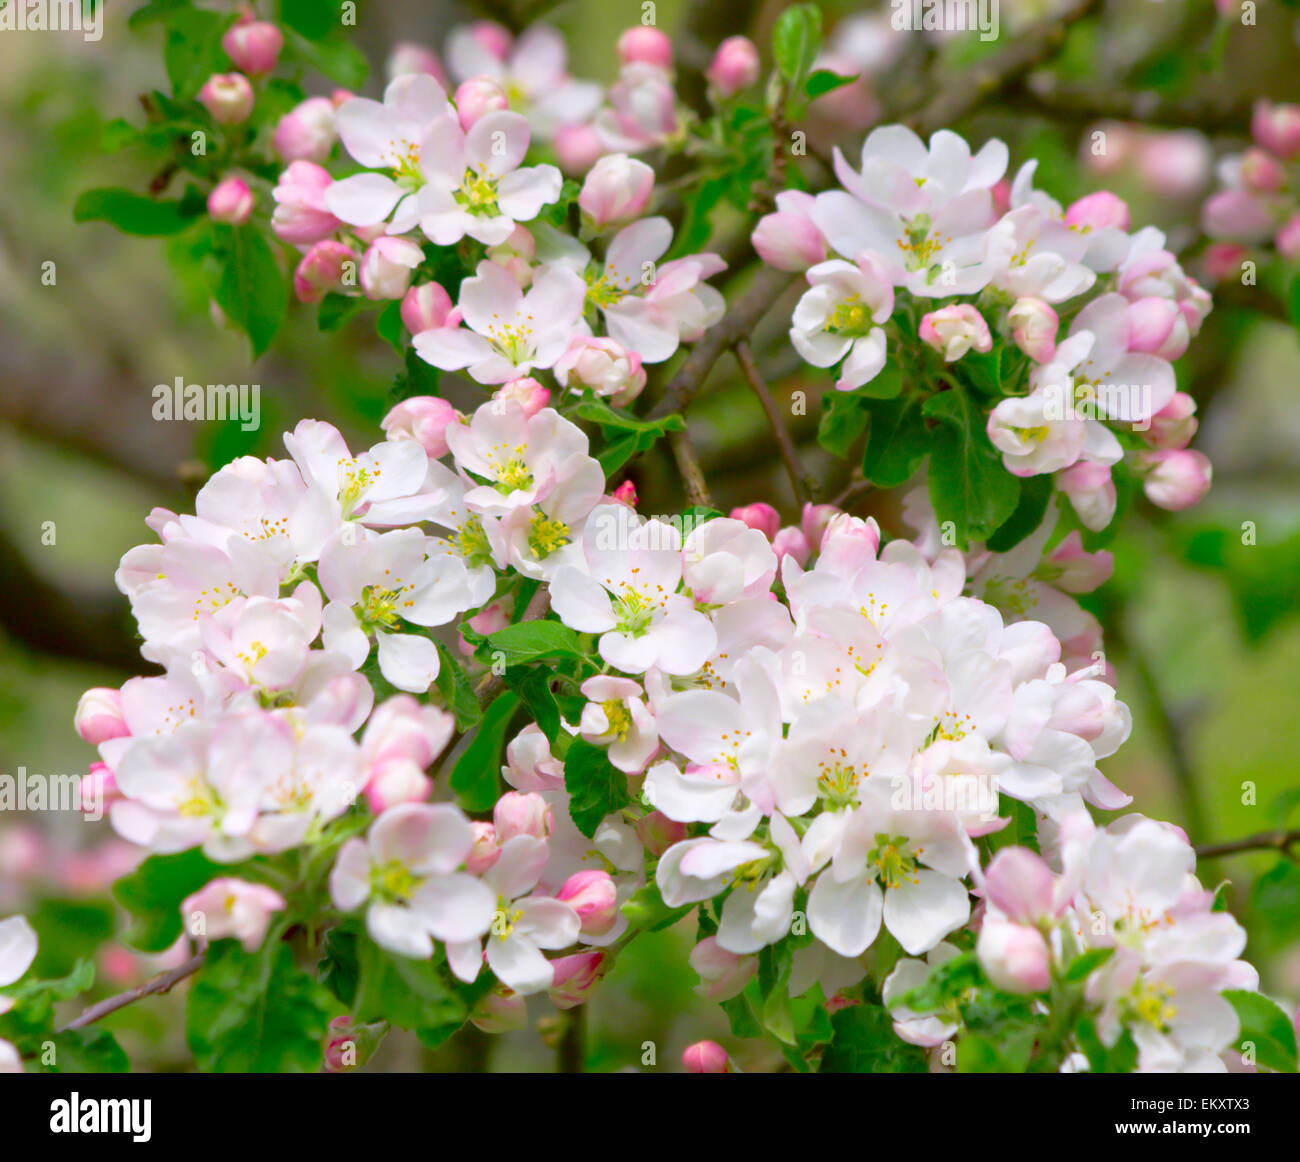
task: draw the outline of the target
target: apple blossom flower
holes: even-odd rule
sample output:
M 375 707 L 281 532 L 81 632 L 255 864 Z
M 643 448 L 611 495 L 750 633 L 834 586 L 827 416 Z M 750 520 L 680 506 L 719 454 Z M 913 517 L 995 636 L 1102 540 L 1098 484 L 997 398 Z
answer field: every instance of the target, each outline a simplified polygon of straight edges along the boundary
M 1165 406 L 1152 417 L 1150 427 L 1143 435 L 1148 444 L 1158 449 L 1172 449 L 1185 448 L 1198 428 L 1198 421 L 1195 416 L 1196 402 L 1184 392 L 1176 392 Z
M 294 160 L 281 175 L 271 195 L 277 204 L 272 216 L 272 229 L 281 240 L 296 245 L 311 245 L 330 237 L 342 224 L 326 207 L 324 196 L 334 181 L 328 171 L 308 160 Z
M 511 379 L 493 392 L 493 400 L 514 403 L 522 408 L 526 416 L 530 418 L 548 406 L 550 399 L 550 391 L 535 378 L 528 376 Z
M 1056 486 L 1069 498 L 1084 527 L 1097 532 L 1108 526 L 1113 518 L 1117 504 L 1117 494 L 1109 464 L 1080 461 L 1056 475 Z
M 121 695 L 120 690 L 109 688 L 92 688 L 83 693 L 78 701 L 74 718 L 74 725 L 78 734 L 84 741 L 96 746 L 109 739 L 128 736 L 130 732 L 123 717 Z
M 378 945 L 403 956 L 427 960 L 432 955 L 434 938 L 450 944 L 472 942 L 489 930 L 494 905 L 492 892 L 479 879 L 459 871 L 469 853 L 472 841 L 469 821 L 451 804 L 404 804 L 389 808 L 374 821 L 366 838 L 351 838 L 341 848 L 330 876 L 330 894 L 336 906 L 350 912 L 366 904 L 366 930 Z
M 286 908 L 286 901 L 279 893 L 267 886 L 231 877 L 218 877 L 184 899 L 180 908 L 189 930 L 197 913 L 203 923 L 202 933 L 210 940 L 233 938 L 239 940 L 247 953 L 255 952 L 262 944 L 274 913 Z
M 682 1053 L 682 1063 L 686 1072 L 703 1074 L 710 1073 L 731 1073 L 731 1063 L 724 1049 L 714 1041 L 699 1041 L 688 1047 Z
M 1008 922 L 990 915 L 985 917 L 977 941 L 976 950 L 982 967 L 995 986 L 1013 994 L 1044 993 L 1051 984 L 1050 953 L 1043 935 L 1034 927 Z
M 580 734 L 595 745 L 608 747 L 609 760 L 616 768 L 629 774 L 640 774 L 659 746 L 654 716 L 646 704 L 641 686 L 633 680 L 614 676 L 597 675 L 584 681 L 580 691 L 588 700 L 583 709 L 579 726 Z
M 801 273 L 827 259 L 827 241 L 812 219 L 813 196 L 802 191 L 788 190 L 776 195 L 776 210 L 760 219 L 751 236 L 752 245 L 764 262 L 780 270 Z
M 598 228 L 630 221 L 639 217 L 648 205 L 654 187 L 654 171 L 646 164 L 625 154 L 616 153 L 603 156 L 587 174 L 578 197 L 579 206 L 588 219 Z
M 454 308 L 450 297 L 440 283 L 428 282 L 409 288 L 404 294 L 400 311 L 403 324 L 412 335 L 443 326 Z
M 906 1042 L 928 1048 L 936 1046 L 951 1038 L 959 1027 L 958 1015 L 947 1012 L 919 1014 L 903 1003 L 902 998 L 925 982 L 932 969 L 940 967 L 960 954 L 954 945 L 943 940 L 928 952 L 923 960 L 904 957 L 900 959 L 885 980 L 882 987 L 882 999 L 894 1022 L 893 1027 L 898 1036 Z
M 417 244 L 408 239 L 385 235 L 375 240 L 363 255 L 360 267 L 360 280 L 363 293 L 372 300 L 400 299 L 405 295 L 416 267 L 423 261 L 423 252 Z
M 239 73 L 215 74 L 206 81 L 198 93 L 198 99 L 213 119 L 220 125 L 235 125 L 247 120 L 253 109 L 254 95 L 251 85 L 246 77 Z
M 493 836 L 498 845 L 503 846 L 511 839 L 518 835 L 524 835 L 543 840 L 548 839 L 551 829 L 551 809 L 546 800 L 538 793 L 510 791 L 500 797 L 493 809 Z
M 480 263 L 475 276 L 462 282 L 458 307 L 464 325 L 447 325 L 414 335 L 414 347 L 422 359 L 443 370 L 467 369 L 472 377 L 484 384 L 504 383 L 537 368 L 551 368 L 564 351 L 582 313 L 585 288 L 580 277 L 566 267 L 554 267 L 540 274 L 526 294 L 504 268 L 487 261 Z
M 639 395 L 647 380 L 638 352 L 629 351 L 614 339 L 575 335 L 552 369 L 560 383 L 576 392 L 589 388 L 596 396 L 609 398 L 616 406 L 626 406 Z
M 844 360 L 841 376 L 836 383 L 837 390 L 850 391 L 872 380 L 883 369 L 887 355 L 885 334 L 880 325 L 888 320 L 894 308 L 894 291 L 882 265 L 872 254 L 863 254 L 856 264 L 835 259 L 814 266 L 806 273 L 811 289 L 804 293 L 795 309 L 789 336 L 796 349 L 812 366 L 829 367 Z
M 503 111 L 510 109 L 510 101 L 504 89 L 490 77 L 483 76 L 469 79 L 457 86 L 454 96 L 460 127 L 467 133 L 475 123 L 488 113 Z
M 556 894 L 555 898 L 570 905 L 579 915 L 582 934 L 598 936 L 608 933 L 613 927 L 619 915 L 616 885 L 607 871 L 592 869 L 578 872 L 568 878 Z
M 636 153 L 667 144 L 681 133 L 682 126 L 678 115 L 676 96 L 669 73 L 661 66 L 641 60 L 631 60 L 624 63 L 618 79 L 607 94 L 607 105 L 597 112 L 594 119 L 595 133 L 605 152 Z M 637 32 L 659 32 L 644 27 Z
M 1197 451 L 1185 449 L 1160 450 L 1137 454 L 1137 467 L 1142 476 L 1143 489 L 1148 499 L 1159 507 L 1172 511 L 1180 511 L 1198 504 L 1209 488 L 1212 476 L 1212 467 L 1207 457 Z
M 551 961 L 554 975 L 552 984 L 548 991 L 549 998 L 556 1007 L 562 1010 L 571 1009 L 585 1002 L 593 989 L 608 971 L 611 966 L 611 954 L 601 950 L 593 950 L 556 958 Z
M 294 272 L 293 283 L 296 296 L 300 302 L 309 303 L 319 302 L 329 293 L 356 286 L 359 267 L 359 257 L 350 247 L 331 239 L 325 239 L 314 244 L 303 258 Z
M 771 541 L 775 536 L 780 527 L 780 515 L 774 507 L 764 502 L 757 502 L 749 505 L 734 508 L 729 515 L 731 519 L 737 520 L 751 528 L 760 531 Z
M 974 306 L 964 303 L 951 305 L 923 315 L 919 329 L 919 338 L 942 354 L 947 363 L 959 359 L 970 350 L 985 354 L 992 350 L 992 338 L 984 318 Z
M 380 424 L 389 441 L 413 440 L 421 446 L 430 459 L 439 459 L 447 454 L 448 448 L 445 433 L 450 425 L 459 421 L 458 414 L 449 402 L 439 397 L 427 396 L 414 396 L 402 401 L 389 411 Z
M 23 976 L 35 958 L 38 946 L 37 934 L 24 915 L 14 915 L 0 921 L 0 988 L 12 985 Z
M 309 97 L 279 119 L 272 138 L 272 149 L 286 162 L 304 161 L 320 163 L 328 158 L 337 140 L 336 111 L 332 101 L 325 97 Z
M 1018 348 L 1037 363 L 1050 362 L 1055 354 L 1057 333 L 1059 325 L 1058 315 L 1050 305 L 1041 299 L 1031 296 L 1017 299 L 1007 313 L 1007 321 L 1012 330 L 1012 338 Z
M 715 936 L 709 936 L 697 943 L 690 953 L 689 961 L 691 966 L 701 978 L 701 983 L 695 987 L 696 993 L 715 1001 L 724 1001 L 739 994 L 757 971 L 757 958 L 751 955 L 743 956 L 729 951 L 719 945 Z

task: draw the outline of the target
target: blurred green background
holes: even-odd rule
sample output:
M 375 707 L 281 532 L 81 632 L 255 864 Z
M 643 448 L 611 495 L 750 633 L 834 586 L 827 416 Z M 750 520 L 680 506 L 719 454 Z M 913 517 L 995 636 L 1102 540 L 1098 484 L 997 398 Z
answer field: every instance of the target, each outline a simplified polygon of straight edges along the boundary
M 183 511 L 206 472 L 237 454 L 284 455 L 278 434 L 306 415 L 337 422 L 354 445 L 373 442 L 398 365 L 392 350 L 360 319 L 331 335 L 317 333 L 313 310 L 295 307 L 273 350 L 250 370 L 245 339 L 211 323 L 205 289 L 176 243 L 125 238 L 103 224 L 73 225 L 71 207 L 79 191 L 104 184 L 143 188 L 149 175 L 100 148 L 103 123 L 134 112 L 138 93 L 164 84 L 158 39 L 127 33 L 128 3 L 109 3 L 104 40 L 86 44 L 76 35 L 0 34 L 0 331 L 0 773 L 80 774 L 94 755 L 71 729 L 77 696 L 90 685 L 119 685 L 133 670 L 128 606 L 111 582 L 120 555 L 151 536 L 142 519 L 155 504 Z M 1113 545 L 1117 574 L 1098 600 L 1122 697 L 1134 710 L 1133 738 L 1103 768 L 1144 813 L 1181 823 L 1196 843 L 1231 839 L 1287 824 L 1286 806 L 1300 798 L 1300 617 L 1300 338 L 1266 279 L 1220 303 L 1179 368 L 1180 384 L 1200 401 L 1202 424 L 1196 445 L 1215 462 L 1215 486 L 1201 507 L 1175 516 L 1138 504 Z M 1300 78 L 1295 37 L 1242 28 L 1226 39 L 1221 69 L 1200 54 L 1213 4 L 1127 0 L 1109 6 L 1106 44 L 1079 37 L 1066 46 L 1074 77 L 1107 82 L 1106 68 L 1122 69 L 1124 85 L 1161 92 L 1195 85 L 1243 108 L 1255 95 L 1296 99 Z M 120 927 L 105 886 L 132 856 L 114 843 L 107 822 L 0 816 L 0 914 L 26 910 L 43 937 L 37 973 L 63 972 Z M 682 1048 L 704 1036 L 722 1041 L 742 1068 L 770 1068 L 772 1052 L 732 1040 L 720 1012 L 694 995 L 687 927 L 638 939 L 590 1004 L 589 1068 L 642 1068 L 643 1042 L 654 1042 L 659 1067 L 677 1068 Z M 719 508 L 767 497 L 797 516 L 758 405 L 724 359 L 690 420 Z M 1204 862 L 1207 886 L 1229 879 L 1231 905 L 1251 931 L 1247 952 L 1276 996 L 1300 998 L 1300 870 L 1271 853 Z M 977 140 L 1000 134 L 1012 144 L 1012 165 L 1040 156 L 1039 184 L 1068 200 L 1102 184 L 1077 163 L 1087 117 L 1042 118 L 1032 97 L 1021 94 L 959 126 Z M 470 1029 L 426 1061 L 414 1040 L 393 1036 L 369 1068 L 551 1068 L 554 1054 L 534 1030 L 491 1039 Z M 153 422 L 151 388 L 179 376 L 200 383 L 260 382 L 263 424 L 254 434 L 233 425 Z M 386 49 L 399 39 L 439 46 L 448 28 L 474 14 L 448 4 L 361 3 L 357 40 L 374 65 L 367 93 L 379 92 Z M 568 34 L 573 73 L 609 82 L 618 32 L 641 18 L 634 0 L 569 0 L 547 17 Z M 685 65 L 707 63 L 709 45 L 748 26 L 760 45 L 780 5 L 672 3 L 658 4 L 658 24 L 683 36 Z M 186 1058 L 174 996 L 135 1006 L 111 1019 L 138 1070 L 180 1067 Z M 1106 182 L 1132 203 L 1133 221 L 1166 228 L 1173 248 L 1197 245 L 1196 211 L 1208 184 L 1179 198 L 1153 190 L 1135 173 L 1119 172 Z M 782 346 L 783 307 L 754 336 L 780 400 L 800 388 L 810 394 L 809 417 L 795 428 L 816 466 L 836 470 L 812 443 L 825 377 L 800 379 Z M 668 462 L 654 455 L 634 473 L 648 512 L 681 505 Z M 111 946 L 99 955 L 103 991 L 140 978 L 156 964 Z M 854 509 L 901 533 L 896 507 L 877 507 L 870 495 Z M 1231 134 L 1209 139 L 1217 153 L 1241 144 Z M 1168 34 L 1191 16 L 1198 38 Z M 1265 2 L 1260 9 L 1288 22 L 1296 14 Z M 55 285 L 42 284 L 43 264 L 53 262 Z M 721 223 L 719 250 L 735 240 Z M 534 1017 L 554 1012 L 537 999 Z

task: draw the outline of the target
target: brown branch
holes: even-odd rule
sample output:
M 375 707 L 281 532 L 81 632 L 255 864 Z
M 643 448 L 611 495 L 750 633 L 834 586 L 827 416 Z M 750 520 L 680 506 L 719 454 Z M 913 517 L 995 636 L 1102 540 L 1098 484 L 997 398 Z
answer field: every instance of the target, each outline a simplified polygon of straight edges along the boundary
M 1300 830 L 1285 831 L 1279 830 L 1270 832 L 1261 832 L 1238 840 L 1196 845 L 1195 851 L 1199 859 L 1209 859 L 1256 850 L 1277 850 L 1290 858 L 1295 858 L 1291 849 L 1300 843 Z
M 142 984 L 89 1007 L 73 1020 L 56 1031 L 61 1033 L 85 1027 L 122 1008 L 150 995 L 166 993 L 178 983 L 195 973 L 203 964 L 204 954 L 200 952 L 192 956 L 179 966 L 157 975 Z
M 1197 96 L 1173 98 L 1150 91 L 1131 93 L 1119 88 L 1100 89 L 1086 85 L 1073 84 L 1057 76 L 1044 73 L 1026 81 L 1019 92 L 1032 106 L 1034 113 L 1072 123 L 1085 124 L 1103 121 L 1140 122 L 1145 125 L 1169 128 L 1194 128 L 1206 133 L 1219 133 L 1243 136 L 1249 133 L 1251 108 L 1247 105 Z
M 682 479 L 689 506 L 712 507 L 711 495 L 704 475 L 695 452 L 694 446 L 686 430 L 669 433 L 669 444 Z
M 996 56 L 959 74 L 922 107 L 903 116 L 904 123 L 923 135 L 948 127 L 980 105 L 1005 92 L 1056 52 L 1064 42 L 1069 25 L 1100 12 L 1105 0 L 1074 0 L 1064 11 L 1033 26 Z
M 735 343 L 734 353 L 744 375 L 759 401 L 767 417 L 792 486 L 796 502 L 800 508 L 811 499 L 815 487 L 802 465 L 786 424 L 768 387 L 760 374 L 751 349 L 746 339 Z

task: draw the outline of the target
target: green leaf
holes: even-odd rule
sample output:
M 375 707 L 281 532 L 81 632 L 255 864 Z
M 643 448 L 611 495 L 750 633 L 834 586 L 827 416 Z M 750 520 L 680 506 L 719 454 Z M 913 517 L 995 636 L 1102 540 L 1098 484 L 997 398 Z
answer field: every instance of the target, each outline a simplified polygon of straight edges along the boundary
M 482 710 L 474 689 L 459 660 L 455 658 L 443 643 L 435 642 L 439 653 L 440 665 L 435 684 L 442 696 L 446 706 L 456 718 L 457 731 L 465 732 L 480 722 L 482 718 Z
M 1074 958 L 1064 974 L 1064 980 L 1069 983 L 1075 983 L 1082 982 L 1113 955 L 1114 947 L 1090 949 Z
M 954 524 L 957 548 L 966 549 L 970 541 L 983 541 L 1015 511 L 1019 500 L 1020 481 L 1004 469 L 1001 458 L 988 439 L 983 412 L 973 404 L 964 391 L 956 388 L 931 396 L 922 409 L 923 415 L 941 421 L 931 433 L 929 492 L 940 528 L 947 522 Z
M 269 940 L 256 953 L 248 954 L 236 940 L 220 940 L 209 946 L 204 965 L 190 987 L 186 1013 L 186 1037 L 199 1069 L 206 1072 L 276 1073 L 317 1071 L 322 1061 L 322 1041 L 329 1019 L 337 1009 L 325 988 L 310 974 L 295 966 L 289 945 Z
M 1271 947 L 1281 948 L 1300 940 L 1300 868 L 1288 858 L 1282 858 L 1255 880 L 1251 890 L 1251 913 L 1263 924 Z
M 509 687 L 517 693 L 540 728 L 550 742 L 555 743 L 561 728 L 561 714 L 555 695 L 551 689 L 551 682 L 555 675 L 549 668 L 537 667 L 521 671 L 516 668 L 507 669 L 506 680 Z
M 1003 389 L 1003 355 L 1006 348 L 1000 343 L 987 353 L 970 351 L 955 365 L 964 378 L 981 394 L 994 399 L 1000 399 L 1005 393 Z
M 497 697 L 483 715 L 473 739 L 454 766 L 450 780 L 450 784 L 462 808 L 471 813 L 489 810 L 497 800 L 500 782 L 501 755 L 505 733 L 519 703 L 518 695 L 511 691 L 504 691 Z
M 916 472 L 929 449 L 929 434 L 921 417 L 922 401 L 917 395 L 903 398 L 876 402 L 870 406 L 871 424 L 862 466 L 865 479 L 883 488 L 901 487 Z
M 397 1027 L 410 1030 L 442 1030 L 451 1025 L 453 1033 L 468 1016 L 468 1006 L 444 977 L 438 965 L 430 960 L 415 960 L 393 954 L 375 945 L 368 937 L 357 937 L 357 950 L 360 966 L 360 995 L 354 1001 L 358 1020 L 366 1022 L 385 1020 Z
M 1096 1074 L 1117 1073 L 1130 1073 L 1137 1067 L 1137 1049 L 1130 1032 L 1125 1028 L 1114 1046 L 1106 1046 L 1097 1032 L 1095 1023 L 1091 1017 L 1084 1017 L 1079 1020 L 1074 1029 L 1075 1038 L 1088 1060 L 1090 1072 Z
M 927 1057 L 920 1048 L 903 1042 L 893 1031 L 891 1018 L 883 1006 L 864 1003 L 836 1012 L 831 1019 L 833 1036 L 821 1060 L 820 1073 L 928 1073 Z
M 360 296 L 350 296 L 335 292 L 329 292 L 321 301 L 318 308 L 317 325 L 319 330 L 326 332 L 333 332 L 338 330 L 350 319 L 360 311 L 370 305 L 368 300 Z
M 993 552 L 1005 553 L 1034 533 L 1040 527 L 1053 493 L 1053 481 L 1049 474 L 1025 478 L 1021 482 L 1020 498 L 1014 512 L 987 540 L 986 547 Z
M 822 14 L 816 4 L 804 3 L 786 8 L 777 20 L 773 34 L 773 56 L 778 69 L 796 91 L 801 89 L 821 46 Z
M 404 341 L 405 329 L 401 316 L 401 300 L 392 300 L 380 313 L 376 321 L 376 332 L 399 353 L 404 353 Z
M 1287 1014 L 1278 1004 L 1262 994 L 1246 990 L 1225 990 L 1221 995 L 1233 1006 L 1242 1025 L 1237 1045 L 1245 1054 L 1253 1050 L 1255 1064 L 1281 1072 L 1297 1073 L 1297 1044 L 1295 1028 Z
M 989 834 L 987 842 L 990 853 L 1012 846 L 1026 847 L 1035 852 L 1040 851 L 1037 833 L 1037 816 L 1027 804 L 1000 793 L 998 812 L 1000 818 L 1010 818 L 1010 823 L 1000 830 Z
M 604 817 L 630 803 L 627 775 L 610 764 L 606 751 L 577 736 L 565 756 L 565 785 L 570 795 L 569 812 L 576 826 L 584 836 L 591 838 Z
M 209 76 L 228 71 L 228 60 L 219 42 L 229 22 L 228 16 L 187 5 L 172 8 L 162 17 L 166 31 L 164 50 L 164 62 L 174 97 L 183 101 L 193 100 Z
M 867 382 L 850 392 L 841 393 L 865 399 L 884 400 L 897 398 L 901 394 L 903 387 L 902 366 L 896 362 L 886 364 L 877 375 Z
M 107 1029 L 92 1027 L 55 1034 L 50 1038 L 53 1049 L 52 1061 L 47 1066 L 41 1061 L 42 1072 L 83 1074 L 96 1073 L 125 1073 L 130 1071 L 130 1061 L 116 1039 Z
M 283 23 L 308 40 L 317 41 L 327 36 L 335 27 L 337 16 L 331 5 L 317 0 L 280 0 L 280 18 Z
M 133 917 L 133 922 L 122 938 L 125 943 L 143 952 L 161 952 L 171 947 L 182 934 L 183 924 L 180 908 L 182 901 L 219 875 L 231 874 L 229 866 L 213 863 L 197 848 L 176 854 L 152 856 L 144 860 L 134 872 L 116 882 L 112 894 Z
M 340 39 L 311 40 L 290 29 L 286 39 L 293 53 L 313 69 L 322 73 L 347 89 L 358 90 L 364 86 L 369 72 L 369 63 L 364 53 L 353 43 Z M 320 0 L 310 0 L 316 4 Z
M 818 443 L 834 455 L 842 459 L 847 457 L 849 451 L 866 428 L 870 413 L 860 397 L 852 394 L 829 391 L 823 398 L 824 410 L 820 420 L 817 435 Z
M 811 100 L 853 83 L 859 79 L 858 75 L 844 75 L 838 74 L 828 69 L 818 69 L 809 75 L 804 86 L 804 92 Z
M 967 990 L 978 987 L 986 981 L 974 952 L 965 952 L 931 969 L 924 982 L 900 998 L 901 1003 L 917 1013 L 930 1013 L 960 999 Z
M 74 206 L 73 215 L 76 222 L 106 221 L 125 234 L 140 237 L 173 236 L 191 225 L 202 215 L 202 205 L 183 201 L 154 199 L 119 188 L 97 188 L 81 193 Z
M 269 243 L 252 222 L 240 226 L 214 225 L 214 258 L 219 270 L 212 290 L 217 303 L 231 321 L 249 336 L 254 360 L 266 351 L 283 321 L 287 302 L 287 285 Z
M 582 659 L 588 656 L 577 633 L 560 622 L 553 620 L 533 620 L 508 626 L 488 636 L 487 649 L 501 654 L 507 667 L 550 658 Z

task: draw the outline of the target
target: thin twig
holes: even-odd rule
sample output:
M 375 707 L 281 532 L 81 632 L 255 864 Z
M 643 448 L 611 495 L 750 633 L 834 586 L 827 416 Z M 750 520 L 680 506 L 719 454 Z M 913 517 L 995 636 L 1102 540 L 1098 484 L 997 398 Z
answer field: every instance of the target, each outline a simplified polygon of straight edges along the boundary
M 1206 133 L 1220 133 L 1244 136 L 1249 132 L 1251 113 L 1250 105 L 1222 101 L 1200 96 L 1173 98 L 1150 91 L 1130 93 L 1118 88 L 1101 89 L 1094 86 L 1075 84 L 1052 74 L 1039 74 L 1023 85 L 1024 98 L 1032 105 L 1033 113 L 1072 123 L 1086 124 L 1101 121 L 1127 121 L 1168 128 L 1193 128 Z
M 59 1029 L 59 1033 L 75 1030 L 87 1026 L 120 1009 L 125 1007 L 146 996 L 166 993 L 178 983 L 195 973 L 203 964 L 205 955 L 201 952 L 192 956 L 179 966 L 157 975 L 140 985 L 90 1006 L 73 1020 Z
M 711 495 L 692 442 L 686 430 L 669 433 L 669 444 L 683 482 L 684 488 L 689 505 L 699 507 L 712 507 Z
M 760 374 L 751 349 L 747 341 L 741 340 L 734 345 L 734 353 L 744 375 L 759 401 L 771 426 L 797 502 L 800 508 L 811 499 L 813 484 L 804 469 L 791 436 L 769 388 Z
M 1194 848 L 1199 859 L 1209 859 L 1256 850 L 1278 850 L 1288 857 L 1293 858 L 1292 848 L 1300 844 L 1300 830 L 1279 830 L 1270 832 L 1262 832 L 1236 840 L 1198 845 Z

